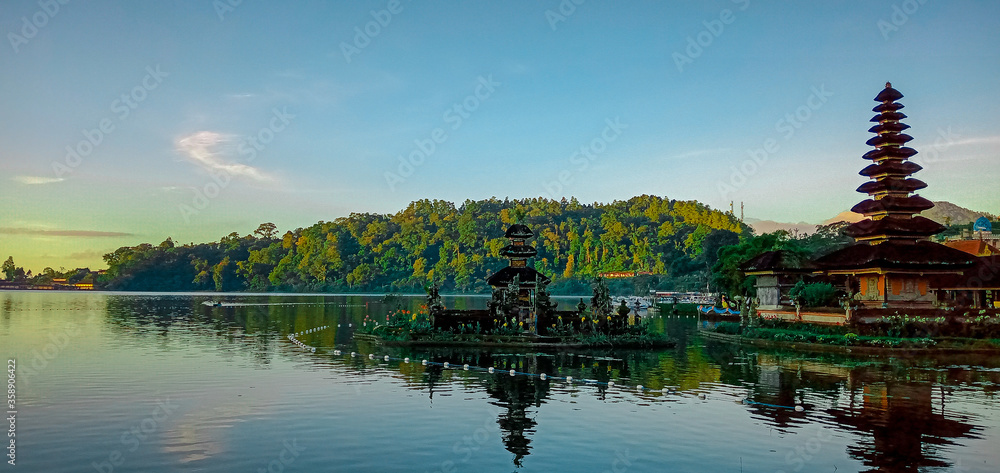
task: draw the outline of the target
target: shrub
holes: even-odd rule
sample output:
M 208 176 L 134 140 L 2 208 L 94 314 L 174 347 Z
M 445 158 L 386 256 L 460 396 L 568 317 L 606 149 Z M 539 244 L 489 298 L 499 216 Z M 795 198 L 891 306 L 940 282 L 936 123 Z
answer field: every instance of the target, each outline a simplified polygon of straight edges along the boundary
M 836 289 L 832 284 L 826 283 L 807 283 L 800 281 L 790 290 L 789 295 L 792 299 L 799 300 L 804 307 L 818 307 L 833 306 L 836 301 Z

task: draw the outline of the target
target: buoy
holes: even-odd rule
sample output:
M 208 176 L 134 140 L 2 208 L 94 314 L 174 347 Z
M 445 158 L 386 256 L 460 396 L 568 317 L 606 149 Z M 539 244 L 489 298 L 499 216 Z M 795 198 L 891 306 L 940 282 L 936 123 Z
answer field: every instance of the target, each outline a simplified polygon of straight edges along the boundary
M 354 325 L 351 323 L 349 323 L 348 326 L 351 327 Z
M 338 328 L 342 326 L 341 324 L 338 324 Z
M 545 380 L 547 376 L 546 375 L 545 373 L 542 373 L 539 375 L 540 379 Z
M 341 355 L 341 351 L 339 350 L 334 350 L 334 355 Z
M 351 352 L 351 357 L 355 357 L 356 356 L 356 352 Z
M 573 377 L 571 376 L 567 376 L 566 378 L 566 382 L 568 383 L 572 383 L 573 381 Z
M 463 369 L 467 371 L 469 370 L 469 366 L 468 364 L 464 364 L 463 367 Z
M 797 412 L 802 412 L 804 411 L 804 407 L 801 405 L 796 405 L 794 409 Z
M 516 371 L 513 369 L 512 368 L 509 372 L 510 376 L 512 377 L 516 375 Z
M 311 352 L 315 352 L 316 350 L 315 346 L 314 348 L 313 346 L 311 349 Z
M 387 355 L 384 356 L 384 361 L 388 362 L 389 360 L 390 362 L 390 357 Z
M 698 398 L 702 400 L 704 400 L 708 397 L 703 393 L 698 395 Z
M 489 367 L 488 370 L 488 372 L 492 374 L 495 370 L 494 367 Z
M 608 384 L 608 388 L 613 388 L 615 384 L 613 381 L 608 381 L 607 386 Z
M 372 360 L 374 359 L 374 354 L 369 354 L 369 359 Z
M 423 361 L 422 359 L 422 365 L 426 366 L 428 362 L 427 361 L 425 358 Z
M 411 358 L 408 357 L 404 358 L 404 363 L 410 363 L 410 359 Z
M 448 368 L 450 366 L 449 362 L 444 362 L 443 365 L 444 368 Z
M 637 385 L 636 389 L 639 391 L 643 391 L 644 390 L 644 386 L 640 384 L 641 385 Z

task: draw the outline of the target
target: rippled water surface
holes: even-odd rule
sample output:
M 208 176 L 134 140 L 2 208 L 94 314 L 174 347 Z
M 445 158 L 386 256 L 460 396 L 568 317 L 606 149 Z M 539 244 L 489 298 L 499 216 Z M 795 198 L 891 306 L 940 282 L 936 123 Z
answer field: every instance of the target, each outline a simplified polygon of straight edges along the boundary
M 16 472 L 303 471 L 383 472 L 520 471 L 626 472 L 928 471 L 997 472 L 1000 461 L 999 361 L 994 357 L 909 358 L 905 357 L 849 358 L 732 347 L 700 339 L 695 318 L 660 316 L 651 322 L 680 341 L 676 348 L 662 351 L 521 352 L 382 348 L 353 343 L 351 330 L 368 316 L 384 316 L 386 308 L 376 296 L 227 295 L 225 300 L 246 305 L 211 308 L 200 303 L 217 295 L 0 292 L 0 356 L 17 361 Z M 449 308 L 485 307 L 485 298 L 445 298 Z M 306 348 L 294 344 L 287 335 L 327 327 L 297 337 Z M 495 373 L 462 369 L 462 365 L 497 368 Z M 547 373 L 549 378 L 508 374 L 510 368 L 523 373 Z M 593 384 L 568 383 L 552 376 L 591 380 Z M 414 297 L 406 301 L 414 308 L 423 301 Z

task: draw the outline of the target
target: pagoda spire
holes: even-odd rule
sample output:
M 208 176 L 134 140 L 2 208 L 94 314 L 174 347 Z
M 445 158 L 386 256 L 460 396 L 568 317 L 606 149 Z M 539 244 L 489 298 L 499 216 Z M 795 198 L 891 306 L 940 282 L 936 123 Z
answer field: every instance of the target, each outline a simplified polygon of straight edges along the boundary
M 926 187 L 925 183 L 909 176 L 920 170 L 921 166 L 908 160 L 918 152 L 904 145 L 913 139 L 903 132 L 910 127 L 900 121 L 907 116 L 899 111 L 905 106 L 895 102 L 904 96 L 887 81 L 885 87 L 873 100 L 880 103 L 872 109 L 878 113 L 869 121 L 877 123 L 868 130 L 876 135 L 865 143 L 875 148 L 862 157 L 873 162 L 859 173 L 871 179 L 856 190 L 871 197 L 854 206 L 851 211 L 865 215 L 865 219 L 849 226 L 846 232 L 860 242 L 876 244 L 892 241 L 903 243 L 915 243 L 944 230 L 943 226 L 933 221 L 915 214 L 933 207 L 934 203 L 912 192 Z

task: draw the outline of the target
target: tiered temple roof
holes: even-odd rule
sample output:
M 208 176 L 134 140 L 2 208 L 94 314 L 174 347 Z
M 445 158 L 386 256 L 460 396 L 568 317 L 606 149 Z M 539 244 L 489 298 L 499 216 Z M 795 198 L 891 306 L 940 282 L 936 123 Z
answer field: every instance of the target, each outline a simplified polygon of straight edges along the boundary
M 876 148 L 864 154 L 863 158 L 874 162 L 859 173 L 871 179 L 856 190 L 870 196 L 852 208 L 853 212 L 864 214 L 866 218 L 849 226 L 846 233 L 856 239 L 855 244 L 820 258 L 815 263 L 829 269 L 852 270 L 870 268 L 909 270 L 950 270 L 969 267 L 974 261 L 961 252 L 933 242 L 927 241 L 927 237 L 940 233 L 945 227 L 931 220 L 916 214 L 933 207 L 934 203 L 912 192 L 927 187 L 925 182 L 909 177 L 922 167 L 908 160 L 918 152 L 904 145 L 913 138 L 903 133 L 909 126 L 899 122 L 907 116 L 899 111 L 905 107 L 896 101 L 904 96 L 888 83 L 875 99 L 880 104 L 872 109 L 877 113 L 870 121 L 878 123 L 869 129 L 875 136 L 866 143 Z
M 873 179 L 857 188 L 858 192 L 872 196 L 853 207 L 852 211 L 863 214 L 868 218 L 850 226 L 847 231 L 849 235 L 860 241 L 882 242 L 890 240 L 900 240 L 911 243 L 943 231 L 944 227 L 924 217 L 913 215 L 933 207 L 933 203 L 917 195 L 911 195 L 914 191 L 925 188 L 926 183 L 909 177 L 921 167 L 907 160 L 918 152 L 903 145 L 913 139 L 902 132 L 910 127 L 899 121 L 907 116 L 898 111 L 905 107 L 895 101 L 904 96 L 888 83 L 875 99 L 880 104 L 872 109 L 878 113 L 870 121 L 878 123 L 868 130 L 877 134 L 866 143 L 876 148 L 862 157 L 875 162 L 860 173 Z
M 500 250 L 500 254 L 509 258 L 509 266 L 500 270 L 488 279 L 488 284 L 494 287 L 507 286 L 513 282 L 516 275 L 522 287 L 533 286 L 537 283 L 547 284 L 551 280 L 527 265 L 527 259 L 537 255 L 537 250 L 524 242 L 535 235 L 525 224 L 513 224 L 507 230 L 504 236 L 512 242 Z

